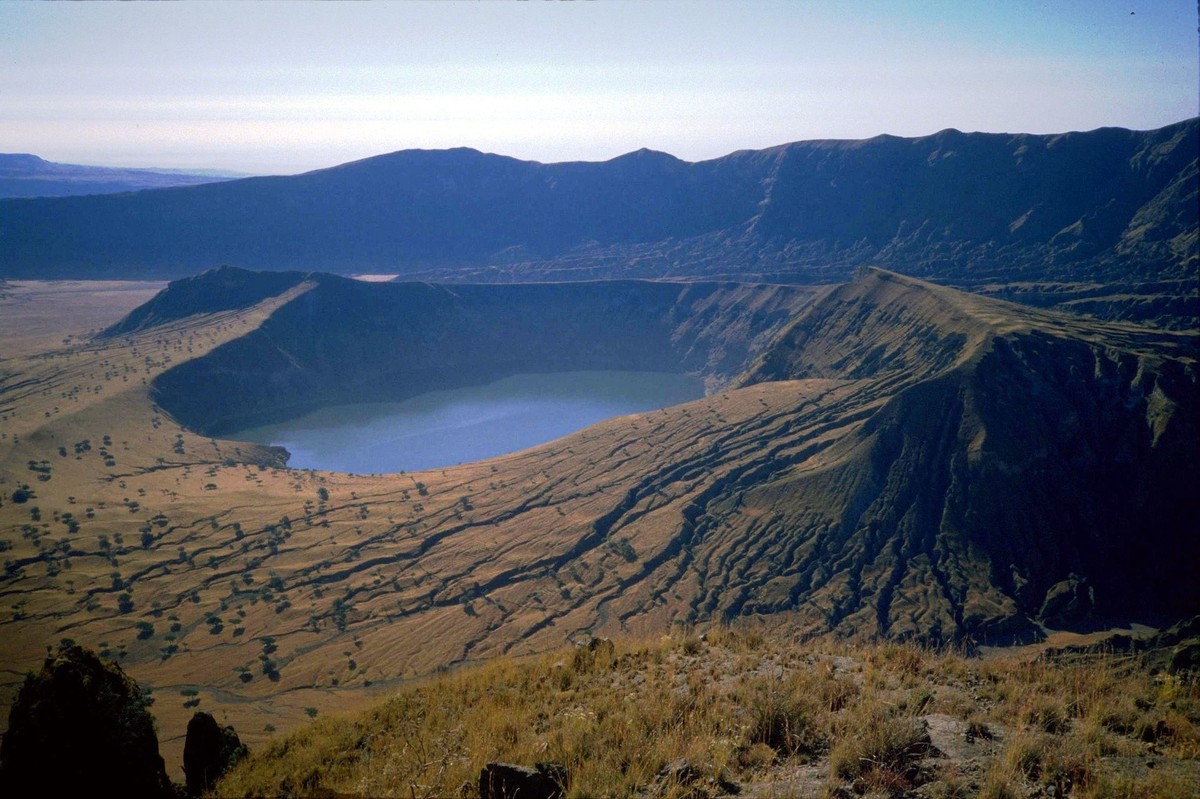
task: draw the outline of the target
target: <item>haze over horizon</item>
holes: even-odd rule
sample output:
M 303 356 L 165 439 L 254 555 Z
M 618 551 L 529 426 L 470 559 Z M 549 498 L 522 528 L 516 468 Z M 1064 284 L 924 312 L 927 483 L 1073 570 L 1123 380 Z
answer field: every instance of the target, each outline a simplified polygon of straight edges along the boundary
M 969 131 L 1050 133 L 1115 125 L 1147 130 L 1197 115 L 1200 71 L 1196 48 L 1196 7 L 1188 1 L 1022 2 L 997 7 L 938 1 L 916 6 L 891 2 L 835 3 L 473 4 L 3 4 L 0 12 L 5 69 L 0 72 L 0 152 L 31 152 L 53 161 L 112 166 L 225 169 L 258 174 L 299 172 L 402 149 L 468 147 L 536 161 L 603 160 L 646 146 L 692 161 L 804 139 L 926 135 L 948 127 Z

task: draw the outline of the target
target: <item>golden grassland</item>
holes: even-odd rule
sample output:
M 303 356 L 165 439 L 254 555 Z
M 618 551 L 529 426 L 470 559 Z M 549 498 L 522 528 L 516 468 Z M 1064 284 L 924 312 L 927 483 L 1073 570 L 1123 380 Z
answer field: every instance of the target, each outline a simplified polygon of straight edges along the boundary
M 0 358 L 9 358 L 41 352 L 60 347 L 99 331 L 116 321 L 120 316 L 152 298 L 167 284 L 161 281 L 19 281 L 0 281 L 0 342 L 4 343 Z
M 25 674 L 64 638 L 99 650 L 151 690 L 167 765 L 177 777 L 187 719 L 198 708 L 238 727 L 252 746 L 268 740 L 267 723 L 283 731 L 307 721 L 306 709 L 364 707 L 392 687 L 448 663 L 559 647 L 580 630 L 664 629 L 680 611 L 679 590 L 653 604 L 647 620 L 622 620 L 632 600 L 621 595 L 620 582 L 637 574 L 642 560 L 671 543 L 671 518 L 701 482 L 686 474 L 657 486 L 634 508 L 640 523 L 559 571 L 546 567 L 588 534 L 596 517 L 611 510 L 650 462 L 701 452 L 723 424 L 755 419 L 778 428 L 797 396 L 843 390 L 830 381 L 762 386 L 714 397 L 680 409 L 615 420 L 543 448 L 477 464 L 415 474 L 353 475 L 255 465 L 272 457 L 256 445 L 198 437 L 156 406 L 149 390 L 158 374 L 244 334 L 307 286 L 249 309 L 198 316 L 106 341 L 73 338 L 50 349 L 0 360 L 0 709 L 9 707 Z M 39 341 L 61 321 L 65 298 L 43 283 L 35 293 L 3 297 L 1 310 L 19 306 Z M 92 295 L 96 327 L 119 320 L 129 304 L 102 288 Z
M 1152 675 L 1137 658 L 1115 654 L 1047 659 L 1022 655 L 982 659 L 894 644 L 798 643 L 751 629 L 719 628 L 700 636 L 682 630 L 658 640 L 571 649 L 525 659 L 502 658 L 410 685 L 370 711 L 334 716 L 319 714 L 305 728 L 262 747 L 221 782 L 215 793 L 224 797 L 289 795 L 450 796 L 470 791 L 485 762 L 562 763 L 572 775 L 568 796 L 698 796 L 740 791 L 741 796 L 967 796 L 1183 797 L 1200 795 L 1200 683 L 1164 674 Z M 683 758 L 696 778 L 682 781 L 665 766 Z
M 652 638 L 701 611 L 719 617 L 737 585 L 711 589 L 720 574 L 739 581 L 756 601 L 783 606 L 791 589 L 770 567 L 790 543 L 763 532 L 784 527 L 775 511 L 789 501 L 798 514 L 822 514 L 820 484 L 803 497 L 787 481 L 763 482 L 764 468 L 843 481 L 829 466 L 847 457 L 845 441 L 889 396 L 867 380 L 815 379 L 770 382 L 724 391 L 676 408 L 612 420 L 536 449 L 484 462 L 414 474 L 356 475 L 278 468 L 257 445 L 199 437 L 157 407 L 150 388 L 158 374 L 248 333 L 309 285 L 251 308 L 192 317 L 106 342 L 55 334 L 70 303 L 49 288 L 0 298 L 0 319 L 18 302 L 34 343 L 6 331 L 0 370 L 0 725 L 21 681 L 62 638 L 95 648 L 152 691 L 163 756 L 177 779 L 187 721 L 195 709 L 210 711 L 263 755 L 226 784 L 232 792 L 303 788 L 317 762 L 269 777 L 271 742 L 294 729 L 331 757 L 314 780 L 350 792 L 419 794 L 458 788 L 485 759 L 562 759 L 577 772 L 576 791 L 620 794 L 649 783 L 670 754 L 787 796 L 791 784 L 827 783 L 837 762 L 842 783 L 876 779 L 837 754 L 851 724 L 885 741 L 897 733 L 905 684 L 883 688 L 866 681 L 880 656 L 864 652 L 775 647 L 737 638 L 629 645 L 585 664 L 572 652 L 529 662 L 505 659 L 410 689 L 404 687 L 448 664 L 545 652 L 594 635 Z M 451 686 L 464 716 L 453 716 L 440 699 L 420 710 L 419 725 L 374 749 L 312 734 L 337 727 L 329 714 L 367 708 L 401 688 L 401 702 L 430 702 Z M 800 736 L 756 740 L 746 729 L 752 695 L 802 697 L 834 685 L 859 685 L 846 707 L 828 709 Z M 746 483 L 692 550 L 680 548 L 680 525 L 714 486 Z M 780 629 L 811 629 L 846 587 L 833 578 L 796 614 L 776 613 Z M 98 294 L 88 327 L 114 322 L 129 308 L 129 297 Z M 1164 685 L 1148 682 L 1140 694 L 1118 680 L 1150 680 L 1112 667 L 1113 694 L 1154 698 Z M 997 731 L 1020 730 L 999 698 L 977 706 Z M 397 763 L 373 772 L 384 751 L 410 751 L 426 771 Z M 1171 784 L 1171 768 L 1138 775 L 1139 785 Z M 1057 732 L 992 736 L 1007 748 Z M 862 585 L 883 584 L 886 569 L 867 570 Z M 950 656 L 919 654 L 920 664 L 961 662 Z M 1119 786 L 1126 773 L 1090 778 Z M 509 696 L 506 712 L 483 696 Z M 620 750 L 605 742 L 609 736 L 629 736 Z M 495 745 L 453 737 L 479 733 Z M 1131 738 L 1105 727 L 1104 741 Z M 1008 762 L 997 753 L 984 772 Z M 1170 740 L 1189 741 L 1186 724 Z M 955 666 L 984 673 L 990 664 Z
M 196 436 L 155 405 L 150 389 L 158 374 L 247 333 L 308 285 L 249 309 L 196 316 L 113 340 L 73 340 L 57 348 L 0 361 L 0 707 L 9 707 L 26 672 L 37 668 L 47 649 L 68 638 L 115 659 L 154 695 L 164 755 L 177 776 L 186 721 L 197 707 L 241 728 L 251 746 L 266 740 L 263 718 L 282 731 L 307 721 L 305 709 L 365 706 L 389 688 L 449 663 L 556 648 L 589 628 L 604 633 L 664 629 L 683 612 L 694 586 L 666 583 L 626 592 L 655 554 L 672 546 L 672 531 L 690 496 L 718 477 L 697 472 L 707 447 L 726 425 L 753 422 L 764 437 L 789 425 L 795 402 L 850 390 L 835 381 L 772 384 L 723 393 L 682 407 L 614 420 L 534 450 L 460 467 L 397 475 L 352 475 L 255 465 L 272 457 L 256 445 Z M 648 469 L 665 471 L 628 510 L 638 519 L 610 540 L 598 540 L 561 570 L 553 567 L 593 533 L 595 521 L 631 494 Z M 38 292 L 39 326 L 52 329 L 61 307 L 53 290 Z M 759 438 L 741 444 L 742 460 L 759 456 Z M 118 302 L 108 308 L 114 322 L 128 309 Z M 696 460 L 690 471 L 671 464 Z

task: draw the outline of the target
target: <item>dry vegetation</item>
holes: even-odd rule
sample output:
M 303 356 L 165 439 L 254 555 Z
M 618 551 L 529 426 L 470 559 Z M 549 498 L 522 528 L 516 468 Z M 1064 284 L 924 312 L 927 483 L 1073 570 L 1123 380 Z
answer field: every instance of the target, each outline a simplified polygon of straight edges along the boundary
M 751 611 L 812 630 L 839 614 L 843 627 L 875 631 L 879 613 L 870 604 L 848 605 L 847 572 L 830 573 L 821 565 L 842 493 L 855 489 L 854 436 L 896 389 L 885 380 L 831 379 L 782 380 L 722 391 L 685 406 L 610 421 L 544 447 L 485 462 L 417 474 L 349 475 L 276 468 L 261 447 L 194 435 L 157 407 L 149 389 L 160 374 L 251 332 L 309 285 L 248 309 L 193 316 L 116 339 L 66 342 L 59 348 L 0 362 L 0 709 L 9 706 L 25 672 L 38 666 L 47 648 L 69 638 L 113 659 L 153 695 L 164 758 L 177 778 L 184 727 L 195 708 L 213 713 L 260 752 L 278 734 L 322 731 L 329 713 L 367 707 L 388 693 L 446 664 L 551 650 L 588 635 L 656 635 L 678 623 Z M 682 756 L 718 774 L 786 796 L 792 784 L 920 782 L 907 763 L 929 747 L 907 717 L 925 718 L 935 747 L 944 721 L 900 695 L 919 684 L 875 690 L 876 655 L 754 645 L 742 639 L 624 648 L 612 664 L 578 664 L 572 654 L 529 663 L 507 660 L 416 689 L 400 702 L 431 702 L 408 739 L 343 747 L 340 738 L 307 738 L 337 756 L 322 766 L 321 783 L 361 792 L 421 793 L 444 764 L 437 790 L 457 787 L 486 758 L 561 759 L 577 770 L 577 790 L 619 793 L 650 785 L 664 761 Z M 1067 732 L 1003 733 L 1024 723 L 1006 718 L 1009 699 L 969 700 L 988 687 L 945 678 L 998 734 L 979 751 L 1005 746 L 982 767 L 956 766 L 981 785 L 1002 767 L 1042 775 L 1017 748 L 1018 741 L 1044 759 L 1040 736 L 1077 736 L 1088 716 L 1066 709 Z M 917 556 L 893 603 L 892 631 L 927 622 L 939 598 L 913 589 L 931 585 Z M 895 579 L 874 560 L 883 542 L 848 547 L 856 590 L 869 600 Z M 431 766 L 424 773 L 372 768 L 406 747 Z M 1195 719 L 1182 710 L 1163 719 L 1176 755 Z M 51 330 L 62 309 L 49 293 L 26 310 Z M 1161 685 L 1138 692 L 1113 682 L 1110 695 L 1154 700 Z M 1133 741 L 1141 735 L 1100 727 L 1098 741 Z M 299 766 L 271 782 L 303 786 L 309 773 Z M 822 691 L 859 686 L 841 709 Z M 1166 706 L 1133 706 L 1130 725 Z M 1171 781 L 1174 770 L 1157 768 L 1136 779 Z M 513 709 L 500 713 L 486 696 L 510 695 Z M 762 712 L 760 741 L 752 738 L 747 714 Z M 813 586 L 798 605 L 792 594 L 801 576 Z M 452 738 L 460 728 L 496 744 Z M 1090 779 L 1120 786 L 1125 771 Z M 877 742 L 869 752 L 847 750 L 850 741 Z M 984 582 L 963 587 L 986 598 L 993 589 Z M 921 664 L 959 662 L 921 653 Z M 887 757 L 899 745 L 904 768 Z
M 739 792 L 742 796 L 1107 797 L 1182 797 L 1199 795 L 1200 775 L 1200 683 L 1163 674 L 1151 675 L 1136 658 L 1104 655 L 1052 660 L 1010 657 L 985 660 L 892 644 L 792 643 L 758 631 L 719 629 L 700 636 L 682 631 L 658 641 L 582 647 L 523 660 L 504 658 L 415 684 L 366 713 L 317 718 L 305 728 L 263 748 L 220 783 L 219 796 L 303 795 L 450 796 L 470 789 L 484 763 L 497 760 L 530 764 L 544 760 L 568 766 L 571 796 L 712 796 Z
M 49 350 L 83 339 L 112 323 L 123 314 L 149 300 L 167 284 L 161 281 L 0 281 L 0 342 L 4 342 L 0 358 L 10 358 Z

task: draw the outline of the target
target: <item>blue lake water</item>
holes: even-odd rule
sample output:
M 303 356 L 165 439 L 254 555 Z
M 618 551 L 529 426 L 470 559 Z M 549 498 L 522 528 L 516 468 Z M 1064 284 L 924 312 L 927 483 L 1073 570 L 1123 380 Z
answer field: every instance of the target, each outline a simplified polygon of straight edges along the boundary
M 285 422 L 244 430 L 227 436 L 232 439 L 283 446 L 291 453 L 288 466 L 364 474 L 421 470 L 474 461 L 525 449 L 563 436 L 608 418 L 665 407 L 704 396 L 701 378 L 667 373 L 591 371 L 564 373 L 515 375 L 487 385 L 427 393 L 400 402 L 353 404 L 328 407 Z

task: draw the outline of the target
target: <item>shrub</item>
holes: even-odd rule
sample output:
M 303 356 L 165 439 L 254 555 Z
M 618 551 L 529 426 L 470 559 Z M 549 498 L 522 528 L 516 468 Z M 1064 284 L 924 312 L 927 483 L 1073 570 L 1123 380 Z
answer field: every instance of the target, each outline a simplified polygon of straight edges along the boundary
M 868 707 L 858 715 L 867 715 L 866 719 L 851 720 L 846 732 L 835 745 L 830 754 L 831 770 L 835 776 L 847 781 L 860 780 L 870 789 L 893 791 L 907 790 L 916 784 L 918 775 L 917 762 L 929 753 L 931 745 L 924 723 L 915 718 L 891 716 L 879 707 Z
M 749 703 L 749 726 L 747 734 L 749 745 L 762 744 L 781 754 L 789 756 L 801 753 L 816 753 L 824 743 L 822 736 L 814 729 L 812 709 L 802 697 L 779 686 L 766 684 L 757 687 Z
M 1023 724 L 1034 729 L 1051 734 L 1060 734 L 1066 732 L 1070 725 L 1063 701 L 1056 697 L 1042 695 L 1034 698 L 1023 708 L 1020 718 Z

